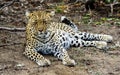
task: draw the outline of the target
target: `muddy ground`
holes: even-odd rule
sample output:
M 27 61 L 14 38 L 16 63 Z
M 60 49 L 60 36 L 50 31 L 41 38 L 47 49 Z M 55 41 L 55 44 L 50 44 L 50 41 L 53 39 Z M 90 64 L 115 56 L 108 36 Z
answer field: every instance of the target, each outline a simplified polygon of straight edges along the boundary
M 71 58 L 75 59 L 75 60 L 77 63 L 77 65 L 73 67 L 64 66 L 58 59 L 50 55 L 45 55 L 46 58 L 50 59 L 51 63 L 52 63 L 50 66 L 46 67 L 39 67 L 38 65 L 27 58 L 22 54 L 24 52 L 25 46 L 25 32 L 14 31 L 0 30 L 0 75 L 120 75 L 120 48 L 116 48 L 108 49 L 106 52 L 102 50 L 97 49 L 92 47 L 76 48 L 70 48 L 68 51 Z M 84 23 L 80 20 L 81 15 L 78 11 L 77 14 L 69 12 L 69 16 L 68 14 L 64 14 L 75 22 L 77 24 L 80 31 L 84 31 L 88 32 L 97 33 L 108 34 L 113 36 L 113 42 L 115 43 L 118 41 L 120 41 L 120 25 L 116 23 L 114 23 L 114 20 L 112 20 L 108 21 L 104 20 L 105 22 L 104 23 L 102 22 L 102 25 L 97 25 L 98 23 L 98 22 L 94 24 L 95 23 L 86 24 L 86 20 Z M 24 13 L 21 9 L 19 12 L 16 12 L 16 15 L 12 12 L 5 8 L 7 10 L 2 10 L 0 22 L 0 26 L 13 27 L 25 27 L 26 25 L 26 21 Z M 60 16 L 64 13 L 58 13 L 60 14 L 56 14 L 55 19 L 57 18 L 59 22 Z M 97 16 L 97 18 L 99 21 L 100 16 Z M 12 6 L 7 7 L 10 8 L 12 8 Z M 5 11 L 9 11 L 10 12 L 5 12 Z M 96 18 L 92 19 L 95 20 L 96 20 Z M 19 1 L 17 4 L 19 5 Z M 15 11 L 17 9 L 16 7 Z M 100 24 L 101 24 L 101 22 L 99 22 Z M 23 1 L 25 0 L 20 0 Z M 119 20 L 120 22 L 120 19 L 118 19 Z

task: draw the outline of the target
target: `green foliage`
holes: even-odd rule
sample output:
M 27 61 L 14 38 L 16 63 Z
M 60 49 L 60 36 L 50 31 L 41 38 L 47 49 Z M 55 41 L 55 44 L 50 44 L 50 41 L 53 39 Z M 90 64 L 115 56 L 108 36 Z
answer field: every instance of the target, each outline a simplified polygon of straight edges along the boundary
M 108 19 L 104 17 L 100 19 L 103 21 L 106 21 Z
M 90 14 L 86 14 L 86 15 L 82 17 L 82 21 L 86 24 L 88 24 L 90 18 Z
M 60 13 L 64 10 L 62 10 L 58 7 L 55 7 L 57 8 L 55 9 L 56 13 Z
M 104 75 L 98 72 L 96 72 L 95 75 Z
M 94 20 L 90 23 L 93 25 L 107 25 L 109 26 L 113 25 L 120 26 L 120 19 L 116 18 L 112 18 L 102 17 L 99 19 L 92 19 Z M 86 14 L 86 15 L 82 17 L 82 21 L 83 23 L 88 25 L 90 22 L 91 16 L 90 18 L 89 14 Z
M 56 5 L 54 9 L 55 9 L 56 13 L 60 13 L 64 12 L 67 8 L 67 5 L 64 5 L 64 4 L 63 0 L 62 2 L 57 5 Z
M 95 22 L 95 25 L 101 25 L 103 23 L 101 22 L 97 22 L 99 21 Z
M 116 0 L 105 0 L 105 3 L 111 3 L 115 1 Z

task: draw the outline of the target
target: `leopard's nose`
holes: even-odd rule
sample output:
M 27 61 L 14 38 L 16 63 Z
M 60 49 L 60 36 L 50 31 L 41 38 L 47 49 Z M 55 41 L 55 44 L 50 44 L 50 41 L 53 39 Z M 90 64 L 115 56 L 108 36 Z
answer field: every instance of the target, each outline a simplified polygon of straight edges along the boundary
M 42 32 L 44 30 L 41 29 L 38 31 Z

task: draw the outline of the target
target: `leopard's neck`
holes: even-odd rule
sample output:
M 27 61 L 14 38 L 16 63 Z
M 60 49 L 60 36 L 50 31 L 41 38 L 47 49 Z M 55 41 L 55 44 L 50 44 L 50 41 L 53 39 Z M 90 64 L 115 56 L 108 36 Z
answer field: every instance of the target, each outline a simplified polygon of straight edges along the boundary
M 47 31 L 45 36 L 43 37 L 45 38 L 35 35 L 35 37 L 32 37 L 44 44 L 50 41 L 51 39 L 51 38 L 56 34 L 50 31 Z

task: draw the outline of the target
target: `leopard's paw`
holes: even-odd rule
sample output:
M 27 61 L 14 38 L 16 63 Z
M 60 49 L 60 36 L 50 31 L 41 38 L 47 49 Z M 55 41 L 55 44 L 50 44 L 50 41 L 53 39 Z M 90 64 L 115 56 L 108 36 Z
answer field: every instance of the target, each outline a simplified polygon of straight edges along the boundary
M 62 60 L 64 61 L 62 63 L 67 66 L 75 66 L 76 64 L 74 60 L 70 59 L 66 60 Z
M 103 35 L 102 37 L 103 41 L 110 42 L 112 42 L 113 38 L 111 35 Z
M 96 41 L 96 48 L 101 49 L 105 49 L 107 46 L 107 42 L 101 41 Z
M 36 61 L 37 64 L 42 67 L 47 66 L 48 66 L 52 63 L 47 59 L 44 59 Z

